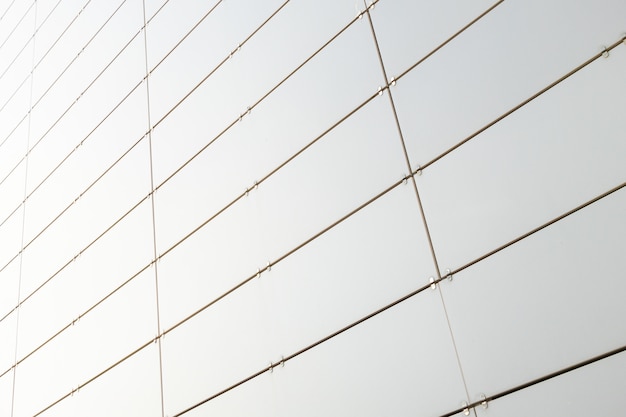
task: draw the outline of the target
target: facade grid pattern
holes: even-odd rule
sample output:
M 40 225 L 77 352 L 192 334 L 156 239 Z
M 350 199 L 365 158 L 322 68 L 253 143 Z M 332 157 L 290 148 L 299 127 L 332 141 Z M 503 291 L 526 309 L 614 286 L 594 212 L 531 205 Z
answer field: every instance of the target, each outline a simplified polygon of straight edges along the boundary
M 446 0 L 442 2 L 325 0 L 0 0 L 0 416 L 146 415 L 151 416 L 256 415 L 415 415 L 434 416 L 619 415 L 621 395 L 626 389 L 626 279 L 624 275 L 626 222 L 626 78 L 626 2 L 615 0 L 590 1 Z

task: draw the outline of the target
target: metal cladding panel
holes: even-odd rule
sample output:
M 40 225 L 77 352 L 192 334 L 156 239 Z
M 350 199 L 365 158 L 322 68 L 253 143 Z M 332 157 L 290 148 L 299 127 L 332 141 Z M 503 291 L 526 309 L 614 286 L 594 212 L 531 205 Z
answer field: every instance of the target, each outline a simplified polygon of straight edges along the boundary
M 626 79 L 626 3 L 622 0 L 540 1 L 256 0 L 0 0 L 0 417 L 59 416 L 291 416 L 296 415 L 425 416 L 620 415 L 626 350 L 625 264 L 626 206 Z

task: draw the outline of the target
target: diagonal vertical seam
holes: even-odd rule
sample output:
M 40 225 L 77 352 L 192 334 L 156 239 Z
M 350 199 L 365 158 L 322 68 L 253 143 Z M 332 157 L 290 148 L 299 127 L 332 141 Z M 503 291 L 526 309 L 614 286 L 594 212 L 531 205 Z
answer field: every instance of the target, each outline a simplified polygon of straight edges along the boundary
M 16 384 L 19 328 L 20 310 L 18 307 L 16 311 L 15 338 L 14 354 L 11 396 L 11 417 L 14 417 Z M 33 18 L 34 22 L 30 78 L 29 109 L 32 104 L 33 98 L 33 85 L 36 48 L 37 14 L 37 0 L 33 4 Z M 17 304 L 19 305 L 21 294 L 21 286 L 23 267 L 23 250 L 21 250 L 19 256 L 18 288 L 17 289 Z M 21 241 L 20 248 L 24 245 L 26 210 L 26 203 L 22 207 Z M 23 197 L 27 196 L 28 186 L 28 168 L 29 158 L 26 156 L 24 171 L 24 192 Z M 31 123 L 32 112 L 28 112 L 28 116 L 26 140 L 26 152 L 30 145 Z
M 154 194 L 155 190 L 154 183 L 153 157 L 152 142 L 152 128 L 150 102 L 150 95 L 149 80 L 150 76 L 148 55 L 147 24 L 145 0 L 142 0 L 142 7 L 143 17 L 144 47 L 145 75 L 144 80 L 146 84 L 146 103 L 148 131 L 147 132 L 149 152 L 150 188 L 151 215 L 152 231 L 152 241 L 153 259 L 157 260 L 157 246 L 156 227 L 155 204 Z M 163 371 L 162 348 L 161 330 L 159 296 L 158 265 L 156 261 L 152 264 L 154 268 L 155 302 L 157 333 L 156 340 L 158 348 L 160 400 L 161 416 L 165 417 L 164 398 Z
M 12 0 L 12 1 L 2 14 L 0 17 L 0 21 L 1 21 L 5 18 L 6 14 L 7 14 L 14 4 L 16 0 Z
M 403 151 L 406 164 L 408 171 L 412 173 L 412 167 L 397 113 L 391 90 L 389 86 L 390 81 L 388 77 L 372 20 L 370 9 L 374 6 L 375 2 L 371 3 L 369 8 L 364 0 L 366 8 L 365 12 L 367 16 L 376 50 L 390 102 L 391 107 Z M 415 175 L 410 175 L 419 210 L 424 227 L 438 280 L 442 279 L 438 262 L 422 203 L 415 178 Z M 466 397 L 466 401 L 470 403 L 470 396 L 458 350 L 448 315 L 443 295 L 441 291 L 440 285 L 437 285 L 444 313 L 456 360 Z M 476 417 L 476 412 L 473 408 L 474 416 Z
M 441 278 L 437 259 L 431 237 L 430 231 L 427 223 L 417 185 L 414 176 L 411 174 L 411 180 L 416 197 L 421 217 L 426 233 L 430 251 L 436 271 L 437 278 Z M 399 136 L 407 168 L 409 173 L 412 172 L 411 165 L 402 131 L 400 125 L 393 98 L 390 88 L 386 88 L 389 95 L 390 103 L 396 126 Z M 369 7 L 366 4 L 366 13 L 371 30 L 375 46 L 378 59 L 380 64 L 384 79 L 385 85 L 389 84 L 384 63 L 371 17 L 370 10 L 377 2 L 372 2 Z

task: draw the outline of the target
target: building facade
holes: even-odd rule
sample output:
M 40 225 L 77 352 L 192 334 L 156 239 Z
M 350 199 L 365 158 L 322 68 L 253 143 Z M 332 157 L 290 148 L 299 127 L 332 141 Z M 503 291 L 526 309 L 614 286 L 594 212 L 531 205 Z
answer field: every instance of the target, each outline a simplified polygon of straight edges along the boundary
M 327 0 L 5 0 L 0 1 L 0 416 L 382 416 L 615 416 L 623 414 L 622 393 L 626 391 L 626 117 L 626 1 L 509 0 L 379 1 Z

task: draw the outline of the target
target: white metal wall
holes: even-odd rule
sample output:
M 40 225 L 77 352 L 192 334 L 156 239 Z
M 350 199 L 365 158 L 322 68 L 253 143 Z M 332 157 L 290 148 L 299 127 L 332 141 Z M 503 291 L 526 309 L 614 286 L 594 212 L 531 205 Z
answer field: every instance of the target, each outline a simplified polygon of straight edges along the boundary
M 321 416 L 620 416 L 626 384 L 626 117 L 626 3 L 622 0 L 446 0 L 442 1 L 260 0 L 1 0 L 0 5 L 0 416 Z

